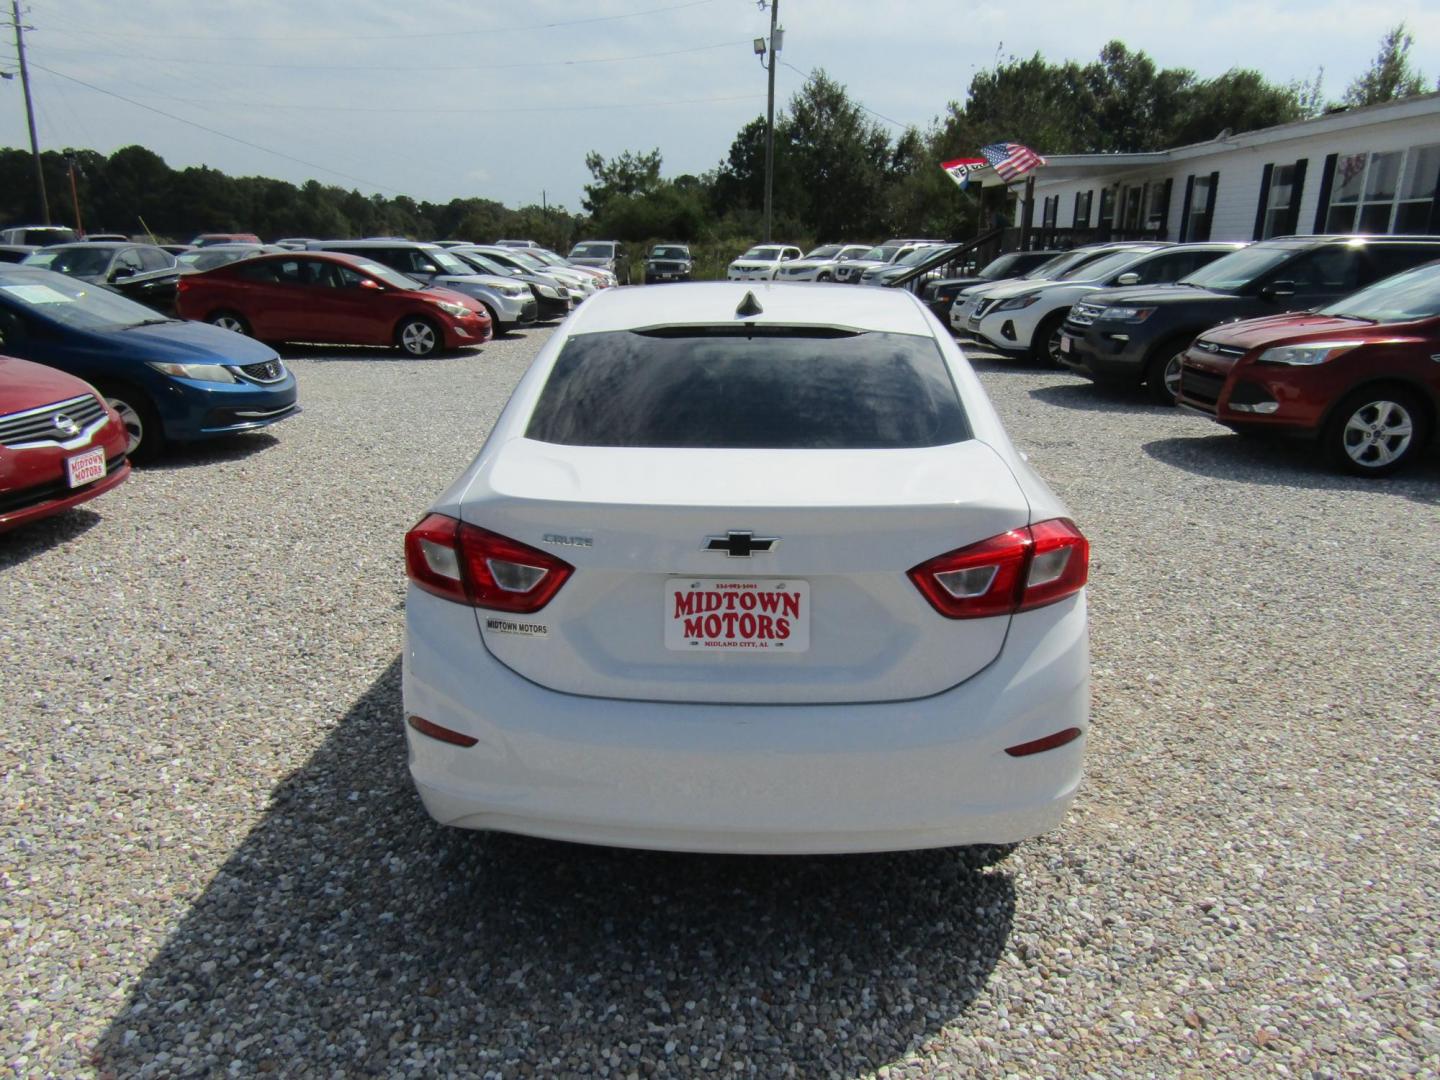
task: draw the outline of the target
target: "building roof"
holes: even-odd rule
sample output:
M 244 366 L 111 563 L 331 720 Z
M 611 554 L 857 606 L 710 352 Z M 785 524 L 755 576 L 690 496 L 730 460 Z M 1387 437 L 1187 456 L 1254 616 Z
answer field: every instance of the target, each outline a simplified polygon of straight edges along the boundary
M 1155 152 L 1045 155 L 1047 163 L 1033 171 L 1038 181 L 1064 181 L 1165 164 L 1227 151 L 1344 131 L 1355 128 L 1433 115 L 1440 119 L 1440 91 L 1383 103 L 1339 109 L 1320 116 L 1232 135 L 1227 130 L 1210 140 Z M 984 186 L 1004 186 L 1004 182 L 990 169 L 973 175 L 973 180 Z

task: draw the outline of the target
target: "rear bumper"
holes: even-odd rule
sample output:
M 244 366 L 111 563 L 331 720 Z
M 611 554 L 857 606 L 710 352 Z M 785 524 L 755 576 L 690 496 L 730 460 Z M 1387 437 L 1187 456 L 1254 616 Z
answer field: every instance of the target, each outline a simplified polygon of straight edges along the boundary
M 404 676 L 404 711 L 475 738 L 478 744 L 464 750 L 406 729 L 410 771 L 427 810 L 442 824 L 617 846 L 737 853 L 857 852 L 1019 841 L 1059 825 L 1080 783 L 1085 738 L 1031 757 L 1010 757 L 1004 749 L 1069 727 L 1088 729 L 1088 634 L 1083 596 L 1015 617 L 1005 647 L 994 663 L 961 685 L 923 700 L 851 705 L 750 706 L 664 703 L 580 697 L 544 689 L 504 667 L 483 648 L 471 610 L 409 589 Z

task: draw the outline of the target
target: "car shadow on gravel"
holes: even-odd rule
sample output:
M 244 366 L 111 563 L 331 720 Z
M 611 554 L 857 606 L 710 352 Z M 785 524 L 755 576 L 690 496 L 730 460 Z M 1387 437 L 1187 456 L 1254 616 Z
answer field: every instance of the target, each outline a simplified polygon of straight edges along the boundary
M 0 534 L 0 572 L 16 566 L 31 558 L 76 539 L 105 519 L 103 515 L 85 507 L 78 507 L 52 517 L 35 521 Z
M 1090 411 L 1148 413 L 1159 415 L 1177 415 L 1175 407 L 1152 402 L 1138 387 L 1134 388 L 1093 382 L 1076 376 L 1077 381 L 1036 388 L 1029 391 L 1029 396 L 1036 400 L 1076 411 Z
M 742 1061 L 747 1075 L 855 1075 L 903 1055 L 965 1013 L 988 980 L 1007 942 L 1016 904 L 1012 877 L 982 852 L 947 851 L 862 857 L 786 858 L 692 856 L 603 849 L 446 829 L 426 818 L 405 772 L 398 658 L 355 704 L 312 758 L 277 788 L 265 818 L 237 848 L 154 958 L 94 1049 L 95 1068 L 115 1076 L 230 1073 L 574 1075 L 579 1072 L 684 1076 Z
M 197 442 L 173 444 L 157 459 L 137 467 L 149 471 L 166 471 L 192 468 L 245 459 L 278 445 L 281 439 L 269 432 L 257 431 Z
M 1395 495 L 1426 505 L 1440 505 L 1440 446 L 1432 447 L 1429 453 L 1407 470 L 1393 476 L 1368 479 L 1338 472 L 1326 462 L 1313 441 L 1280 437 L 1246 436 L 1226 432 L 1186 438 L 1180 437 L 1156 440 L 1143 444 L 1143 450 L 1156 460 L 1207 478 L 1317 490 L 1346 491 Z
M 271 344 L 285 361 L 303 360 L 311 362 L 427 362 L 437 360 L 473 358 L 481 354 L 485 346 L 470 346 L 457 349 L 441 349 L 432 356 L 423 359 L 410 356 L 397 349 L 384 346 L 304 344 Z

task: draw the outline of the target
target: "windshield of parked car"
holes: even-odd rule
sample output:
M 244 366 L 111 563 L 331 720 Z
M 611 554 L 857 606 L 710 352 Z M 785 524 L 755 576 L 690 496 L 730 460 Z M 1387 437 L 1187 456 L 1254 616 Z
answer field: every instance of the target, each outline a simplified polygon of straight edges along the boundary
M 1070 270 L 1103 256 L 1092 250 L 1076 250 L 1059 255 L 1024 274 L 1020 277 L 1029 280 L 1050 280 L 1058 278 Z
M 1440 262 L 1435 262 L 1389 277 L 1319 310 L 1321 314 L 1349 318 L 1364 319 L 1380 323 L 1403 322 L 1440 316 Z
M 689 253 L 684 247 L 674 246 L 658 246 L 651 250 L 651 258 L 662 259 L 678 259 L 683 260 L 689 258 Z
M 114 254 L 113 248 L 74 247 L 55 250 L 43 250 L 27 256 L 22 262 L 26 265 L 35 266 L 66 274 L 81 276 L 104 274 Z
M 762 247 L 758 246 L 750 249 L 743 254 L 740 258 L 761 261 L 777 261 L 780 257 L 780 247 Z
M 529 248 L 521 252 L 515 252 L 516 256 L 522 258 L 531 258 L 552 266 L 565 266 L 567 261 L 555 253 L 544 249 Z
M 889 262 L 898 250 L 899 246 L 889 245 L 881 245 L 869 249 L 857 258 L 863 261 Z
M 1099 280 L 1139 259 L 1145 253 L 1134 250 L 1121 250 L 1072 268 L 1061 275 L 1059 279 L 1067 281 L 1082 281 Z
M 469 275 L 475 273 L 474 269 L 445 249 L 435 248 L 437 249 L 426 249 L 425 254 L 434 260 L 444 274 L 453 275 Z
M 570 253 L 570 257 L 597 258 L 610 258 L 613 254 L 613 245 L 609 243 L 582 243 L 574 246 Z
M 207 270 L 262 253 L 264 249 L 252 247 L 231 249 L 219 248 L 198 249 L 177 256 L 177 262 L 181 267 L 202 271 Z
M 984 266 L 978 273 L 978 277 L 993 279 L 1002 279 L 1013 276 L 1012 268 L 1020 261 L 1020 257 L 1016 252 L 1000 256 Z
M 564 260 L 556 260 L 553 264 L 535 255 L 529 249 L 523 250 L 513 249 L 506 253 L 516 263 L 528 270 L 543 271 L 548 271 L 552 265 L 564 266 Z
M 527 426 L 527 438 L 563 445 L 623 447 L 823 449 L 902 448 L 948 444 L 970 438 L 965 413 L 936 341 L 923 336 L 791 327 L 762 330 L 734 325 L 582 334 L 570 338 L 556 360 Z
M 479 252 L 465 251 L 455 251 L 455 256 L 472 267 L 476 271 L 504 276 L 512 276 L 519 272 L 513 267 L 506 265 Z
M 1179 284 L 1192 285 L 1219 292 L 1234 292 L 1248 285 L 1257 278 L 1291 258 L 1301 249 L 1291 246 L 1276 246 L 1254 245 L 1222 257 L 1181 279 Z
M 825 245 L 816 248 L 807 253 L 803 258 L 810 259 L 831 259 L 836 257 L 840 253 L 841 249 L 840 245 Z
M 940 246 L 930 246 L 928 247 L 918 248 L 895 261 L 894 266 L 911 266 L 939 254 Z
M 0 274 L 0 294 L 4 301 L 73 328 L 85 330 L 116 329 L 167 321 L 156 312 L 103 287 L 91 285 L 57 273 L 42 272 L 33 274 Z
M 424 288 L 423 284 L 399 272 L 390 267 L 374 262 L 367 261 L 357 265 L 356 269 L 395 289 L 411 291 Z

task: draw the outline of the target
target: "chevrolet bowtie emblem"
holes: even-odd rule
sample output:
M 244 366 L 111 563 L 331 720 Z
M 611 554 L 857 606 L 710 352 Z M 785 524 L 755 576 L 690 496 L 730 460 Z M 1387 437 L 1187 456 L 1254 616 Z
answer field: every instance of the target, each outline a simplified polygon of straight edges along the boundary
M 725 536 L 711 536 L 706 538 L 705 551 L 725 552 L 729 557 L 749 557 L 753 554 L 773 551 L 781 541 L 779 537 L 756 537 L 752 532 L 731 530 Z

